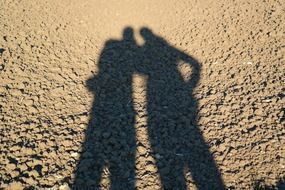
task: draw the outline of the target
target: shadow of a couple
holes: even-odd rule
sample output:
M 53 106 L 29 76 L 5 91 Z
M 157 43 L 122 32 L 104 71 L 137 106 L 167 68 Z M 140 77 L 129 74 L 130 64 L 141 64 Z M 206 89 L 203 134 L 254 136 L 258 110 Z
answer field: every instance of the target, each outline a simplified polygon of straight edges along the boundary
M 195 59 L 173 47 L 165 40 L 155 34 L 148 28 L 141 28 L 140 33 L 145 43 L 141 46 L 137 45 L 133 33 L 133 29 L 129 27 L 124 29 L 122 40 L 111 40 L 107 41 L 99 59 L 99 73 L 87 81 L 87 86 L 94 94 L 94 100 L 89 123 L 85 135 L 85 140 L 82 153 L 76 171 L 73 189 L 100 189 L 100 181 L 104 167 L 108 167 L 110 174 L 111 189 L 135 189 L 135 156 L 137 144 L 135 129 L 135 113 L 132 94 L 133 93 L 132 84 L 133 74 L 136 73 L 147 76 L 146 86 L 147 128 L 151 147 L 154 155 L 160 155 L 159 159 L 155 159 L 162 185 L 161 189 L 187 189 L 186 173 L 190 173 L 198 189 L 224 189 L 223 181 L 213 158 L 197 124 L 197 103 L 192 93 L 200 78 L 200 65 Z M 192 69 L 189 80 L 185 81 L 177 67 L 181 61 L 189 65 Z

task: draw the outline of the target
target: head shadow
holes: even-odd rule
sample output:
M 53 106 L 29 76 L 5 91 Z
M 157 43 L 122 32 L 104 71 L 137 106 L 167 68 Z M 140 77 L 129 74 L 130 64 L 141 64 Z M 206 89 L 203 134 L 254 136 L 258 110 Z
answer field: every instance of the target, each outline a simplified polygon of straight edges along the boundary
M 186 189 L 189 180 L 185 174 L 190 172 L 198 189 L 224 189 L 222 178 L 213 158 L 197 124 L 197 101 L 193 95 L 193 90 L 199 82 L 201 66 L 195 59 L 169 44 L 166 40 L 152 32 L 149 28 L 145 27 L 139 31 L 145 43 L 141 46 L 137 45 L 134 38 L 133 28 L 128 27 L 123 30 L 122 40 L 107 40 L 98 60 L 99 73 L 91 78 L 86 82 L 88 89 L 94 93 L 94 99 L 90 114 L 90 119 L 85 135 L 85 140 L 82 153 L 76 169 L 75 178 L 72 189 L 94 189 L 110 185 L 112 189 L 135 189 L 135 183 L 138 176 L 135 175 L 136 163 L 135 157 L 137 145 L 136 134 L 136 125 L 135 118 L 136 114 L 133 103 L 133 96 L 132 78 L 135 73 L 147 76 L 146 87 L 146 97 L 147 127 L 149 142 L 151 146 L 150 154 L 156 159 L 155 155 L 161 155 L 155 160 L 163 189 Z M 178 67 L 182 63 L 192 69 L 188 73 L 188 81 L 183 77 Z M 109 184 L 104 184 L 104 178 L 109 178 Z M 109 177 L 102 175 L 107 168 Z

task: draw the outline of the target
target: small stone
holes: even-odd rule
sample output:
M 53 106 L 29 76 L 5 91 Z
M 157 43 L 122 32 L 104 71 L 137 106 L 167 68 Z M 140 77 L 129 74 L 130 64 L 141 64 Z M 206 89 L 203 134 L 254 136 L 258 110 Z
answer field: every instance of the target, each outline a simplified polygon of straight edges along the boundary
M 72 141 L 68 140 L 64 140 L 62 143 L 63 146 L 67 147 L 72 146 Z
M 156 167 L 154 165 L 150 164 L 145 167 L 146 171 L 155 172 L 157 171 Z
M 79 127 L 81 129 L 86 129 L 86 125 L 84 124 L 80 124 Z
M 66 184 L 62 185 L 59 187 L 59 190 L 70 190 L 70 187 Z
M 38 177 L 39 175 L 38 171 L 34 170 L 30 171 L 29 172 L 29 176 L 31 176 Z
M 75 158 L 79 158 L 80 155 L 78 154 L 80 153 L 74 152 L 72 154 L 71 152 L 71 157 Z
M 265 115 L 264 110 L 265 109 L 257 109 L 253 112 L 258 116 L 264 116 Z
M 33 167 L 34 164 L 33 161 L 29 161 L 25 163 L 27 164 L 26 165 L 29 167 Z
M 36 165 L 43 165 L 43 161 L 41 160 L 33 160 L 33 164 Z
M 11 172 L 10 173 L 11 177 L 14 178 L 20 175 L 20 172 L 16 170 Z
M 12 163 L 6 165 L 6 169 L 9 171 L 11 171 L 15 169 L 16 169 L 16 165 Z
M 88 121 L 88 117 L 84 116 L 80 116 L 79 119 L 81 122 L 85 122 Z M 84 123 L 83 125 L 85 126 Z
M 25 85 L 23 83 L 19 83 L 17 87 L 19 89 L 25 89 Z
M 26 106 L 32 106 L 34 102 L 32 101 L 34 100 L 25 100 L 24 103 Z
M 218 149 L 220 152 L 224 152 L 227 148 L 226 144 L 221 144 Z
M 36 183 L 36 181 L 31 177 L 27 178 L 26 177 L 24 181 L 28 184 L 31 185 L 35 185 Z
M 20 190 L 24 189 L 24 186 L 19 182 L 13 182 L 10 184 L 9 185 L 7 189 L 10 190 Z
M 146 148 L 142 146 L 138 146 L 137 150 L 140 156 L 141 155 L 145 155 L 147 153 L 147 149 Z
M 28 107 L 28 112 L 31 113 L 36 113 L 38 111 L 35 107 L 31 106 Z
M 14 152 L 15 152 L 19 150 L 21 148 L 18 146 L 13 146 L 9 149 Z M 14 137 L 13 133 L 12 135 L 11 133 L 11 137 Z
M 16 89 L 12 89 L 11 91 L 10 89 L 10 94 L 14 96 L 18 96 L 22 95 L 22 92 L 20 90 Z
M 46 190 L 58 190 L 59 188 L 59 186 L 57 185 L 55 185 L 49 189 Z M 52 184 L 54 183 L 49 183 Z M 50 186 L 51 186 L 51 185 L 50 184 Z

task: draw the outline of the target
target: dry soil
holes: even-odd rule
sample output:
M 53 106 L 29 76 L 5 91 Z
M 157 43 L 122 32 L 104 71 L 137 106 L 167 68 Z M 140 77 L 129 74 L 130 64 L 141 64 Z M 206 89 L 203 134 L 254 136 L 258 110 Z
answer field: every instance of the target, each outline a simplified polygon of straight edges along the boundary
M 75 183 L 81 184 L 83 189 L 100 187 L 107 190 L 112 182 L 114 189 L 120 189 L 120 182 L 133 184 L 137 189 L 186 189 L 176 179 L 176 169 L 186 157 L 204 167 L 183 165 L 185 182 L 188 189 L 212 189 L 205 184 L 215 184 L 215 175 L 220 176 L 225 187 L 229 189 L 284 189 L 285 165 L 285 92 L 285 0 L 205 0 L 201 1 L 193 0 L 107 0 L 29 0 L 0 0 L 0 189 L 76 189 Z M 96 104 L 96 95 L 86 87 L 88 79 L 98 75 L 105 80 L 99 64 L 106 42 L 120 42 L 123 30 L 127 27 L 133 28 L 137 47 L 148 47 L 145 39 L 139 32 L 142 27 L 148 27 L 153 35 L 160 38 L 162 43 L 151 51 L 157 41 L 149 47 L 130 57 L 137 58 L 144 54 L 147 58 L 141 57 L 149 67 L 147 71 L 126 71 L 118 72 L 117 67 L 113 68 L 115 75 L 107 76 L 115 78 L 127 73 L 131 78 L 119 84 L 117 89 L 126 90 L 132 89 L 130 116 L 134 118 L 132 129 L 122 128 L 125 132 L 119 131 L 120 139 L 114 133 L 102 133 L 102 142 L 116 141 L 110 150 L 119 161 L 113 161 L 108 152 L 100 154 L 103 161 L 106 155 L 108 162 L 100 172 L 100 182 L 94 182 L 92 176 L 95 170 L 90 162 L 96 161 L 100 153 L 89 151 L 86 143 L 92 144 L 90 135 L 98 136 L 95 129 L 89 134 L 88 127 L 101 127 L 97 120 L 92 123 L 93 117 L 113 122 L 127 122 L 116 126 L 125 125 L 129 120 L 108 118 L 117 114 L 110 108 L 102 108 L 100 116 L 98 107 L 108 105 L 107 103 Z M 199 65 L 199 79 L 186 96 L 186 87 L 174 84 L 177 74 L 163 65 L 171 56 L 164 50 L 166 46 L 184 53 L 194 59 Z M 193 69 L 177 62 L 177 71 L 181 72 L 181 77 L 186 81 Z M 134 168 L 134 174 L 126 172 L 123 177 L 111 168 L 117 163 L 127 170 Z M 179 97 L 185 97 L 185 106 L 172 110 L 166 107 L 175 107 L 170 101 L 184 102 Z M 198 146 L 208 158 L 204 163 L 201 158 L 191 159 L 200 155 Z M 147 62 L 155 60 L 162 65 L 161 69 Z M 205 173 L 211 166 L 215 174 L 207 176 Z M 155 111 L 155 107 L 168 110 L 166 116 L 161 115 L 166 111 Z M 187 131 L 179 126 L 192 127 L 195 132 Z M 119 99 L 111 98 L 110 102 L 119 103 Z M 104 92 L 104 101 L 108 101 L 108 93 Z M 168 83 L 174 89 L 164 90 Z M 190 120 L 187 110 L 195 116 Z M 118 97 L 124 98 L 124 93 L 118 92 Z M 129 159 L 132 155 L 135 159 L 133 165 Z M 121 89 L 120 85 L 128 85 L 126 89 Z M 114 176 L 115 181 L 110 181 L 110 175 Z M 192 154 L 187 155 L 187 146 Z M 126 115 L 123 108 L 119 113 Z M 158 79 L 164 80 L 162 86 Z M 189 97 L 196 103 L 191 104 Z M 132 153 L 127 157 L 128 150 Z M 109 88 L 105 86 L 100 91 Z M 125 98 L 121 103 L 126 103 Z

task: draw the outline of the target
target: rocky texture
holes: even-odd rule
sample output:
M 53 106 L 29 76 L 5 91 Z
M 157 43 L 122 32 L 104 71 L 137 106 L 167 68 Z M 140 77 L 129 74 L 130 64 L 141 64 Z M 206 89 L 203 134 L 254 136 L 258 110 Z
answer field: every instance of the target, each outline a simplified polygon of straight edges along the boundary
M 72 186 L 80 156 L 91 157 L 81 150 L 92 104 L 93 94 L 86 89 L 86 81 L 90 76 L 98 73 L 97 61 L 107 39 L 121 37 L 122 30 L 128 25 L 137 29 L 146 26 L 165 39 L 172 45 L 197 59 L 202 66 L 199 83 L 193 94 L 197 102 L 198 119 L 197 123 L 221 173 L 225 186 L 231 189 L 284 188 L 285 164 L 285 115 L 284 82 L 285 67 L 284 63 L 285 49 L 285 10 L 283 1 L 251 1 L 247 0 L 237 1 L 167 1 L 94 1 L 21 1 L 7 0 L 0 2 L 0 21 L 1 25 L 0 40 L 0 187 L 6 189 L 40 188 L 55 189 L 68 189 Z M 161 155 L 157 154 L 153 155 L 147 132 L 147 120 L 145 95 L 136 96 L 134 92 L 136 103 L 136 134 L 137 138 L 136 159 L 136 185 L 138 189 L 157 189 L 161 187 L 155 161 L 160 159 Z M 104 190 L 110 182 L 108 178 L 109 172 L 107 167 L 103 172 L 101 183 Z M 195 186 L 189 172 L 185 174 L 190 187 Z M 142 43 L 141 37 L 137 35 L 138 43 Z M 103 138 L 113 138 L 106 133 Z

